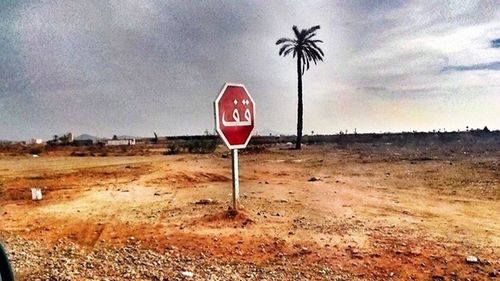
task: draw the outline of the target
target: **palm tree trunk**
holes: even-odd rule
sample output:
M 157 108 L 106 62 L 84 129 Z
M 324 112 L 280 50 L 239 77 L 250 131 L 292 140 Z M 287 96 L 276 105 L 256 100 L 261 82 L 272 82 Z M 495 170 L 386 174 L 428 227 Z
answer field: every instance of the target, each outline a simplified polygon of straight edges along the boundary
M 297 88 L 298 86 L 298 98 L 297 119 L 297 130 L 296 143 L 295 148 L 297 149 L 301 149 L 302 136 L 303 122 L 303 108 L 302 87 L 302 81 L 301 60 L 301 56 L 300 51 L 297 56 L 297 67 L 298 83 Z

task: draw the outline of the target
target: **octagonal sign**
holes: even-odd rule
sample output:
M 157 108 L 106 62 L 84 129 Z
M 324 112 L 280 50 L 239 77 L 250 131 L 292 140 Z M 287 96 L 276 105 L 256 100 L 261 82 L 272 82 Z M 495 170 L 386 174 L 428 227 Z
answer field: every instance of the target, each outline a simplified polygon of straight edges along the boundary
M 238 84 L 226 83 L 223 87 L 215 101 L 215 116 L 216 130 L 223 140 L 229 149 L 238 149 L 246 147 L 251 137 L 255 123 L 255 103 L 244 85 Z

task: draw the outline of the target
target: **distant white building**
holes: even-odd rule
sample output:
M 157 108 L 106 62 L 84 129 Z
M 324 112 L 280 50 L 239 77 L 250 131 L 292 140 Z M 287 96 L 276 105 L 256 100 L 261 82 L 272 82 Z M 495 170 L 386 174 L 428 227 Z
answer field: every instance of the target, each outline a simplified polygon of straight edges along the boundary
M 33 138 L 31 139 L 26 143 L 31 144 L 43 144 L 43 139 Z
M 105 144 L 108 146 L 113 146 L 130 145 L 134 145 L 136 144 L 136 140 L 134 139 L 123 139 L 119 140 L 107 140 Z

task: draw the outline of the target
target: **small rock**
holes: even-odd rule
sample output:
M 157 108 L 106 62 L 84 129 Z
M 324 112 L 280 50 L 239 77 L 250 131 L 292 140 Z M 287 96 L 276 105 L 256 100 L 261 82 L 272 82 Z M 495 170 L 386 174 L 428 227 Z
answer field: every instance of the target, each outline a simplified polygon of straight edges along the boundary
M 156 192 L 155 191 L 154 196 L 160 196 L 161 195 L 160 192 Z
M 300 249 L 300 254 L 304 255 L 311 254 L 312 252 L 311 250 L 306 247 L 302 247 L 301 251 Z
M 194 275 L 192 272 L 188 271 L 182 271 L 181 274 L 185 277 L 192 278 Z
M 490 275 L 488 276 L 493 277 L 498 277 L 499 276 L 499 272 L 495 270 L 494 270 L 488 274 Z
M 195 203 L 195 204 L 206 205 L 214 204 L 217 202 L 215 201 L 214 200 L 210 198 L 205 198 L 207 199 L 201 199 L 196 202 Z
M 467 256 L 466 259 L 467 263 L 478 263 L 479 261 L 479 259 L 475 256 Z
M 318 181 L 321 179 L 317 177 L 312 177 L 307 181 L 312 182 Z
M 443 281 L 445 280 L 444 276 L 438 275 L 433 275 L 432 278 L 433 281 Z

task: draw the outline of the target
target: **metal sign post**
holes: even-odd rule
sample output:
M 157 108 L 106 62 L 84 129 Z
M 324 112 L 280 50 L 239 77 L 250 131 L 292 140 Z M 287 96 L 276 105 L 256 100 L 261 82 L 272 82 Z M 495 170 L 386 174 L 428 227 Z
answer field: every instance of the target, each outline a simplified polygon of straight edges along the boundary
M 233 180 L 232 187 L 232 208 L 235 213 L 239 207 L 239 178 L 238 155 L 238 149 L 244 149 L 247 145 L 253 132 L 255 124 L 255 103 L 243 84 L 239 84 L 225 83 L 214 103 L 215 119 L 216 130 L 227 146 L 231 150 L 232 166 L 232 176 Z
M 233 181 L 232 185 L 233 191 L 232 189 L 233 195 L 232 193 L 233 203 L 233 211 L 237 211 L 239 207 L 239 176 L 238 155 L 238 149 L 233 149 L 231 150 L 232 160 L 232 177 Z

